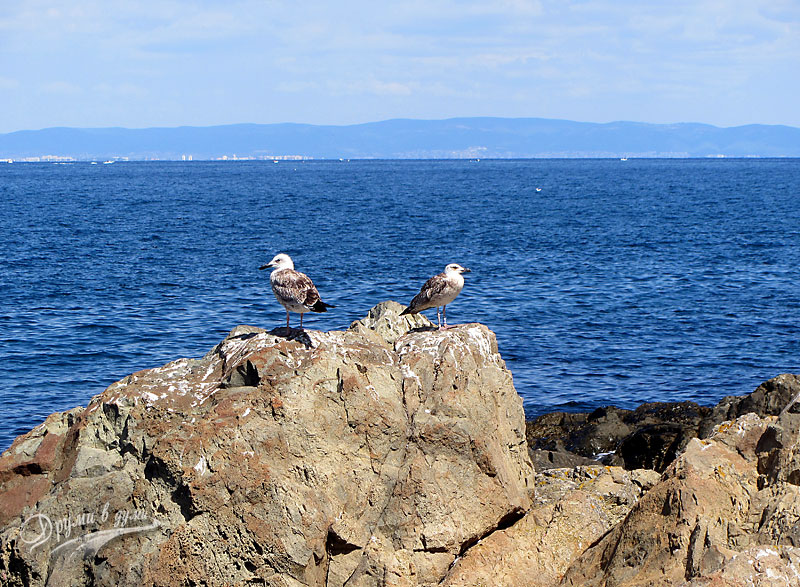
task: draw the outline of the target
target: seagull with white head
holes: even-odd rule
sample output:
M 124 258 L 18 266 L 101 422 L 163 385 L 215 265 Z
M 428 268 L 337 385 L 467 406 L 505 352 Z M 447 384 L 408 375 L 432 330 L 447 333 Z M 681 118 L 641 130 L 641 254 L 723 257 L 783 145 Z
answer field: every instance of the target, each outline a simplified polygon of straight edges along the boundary
M 446 319 L 446 305 L 452 302 L 460 293 L 464 285 L 463 274 L 471 271 L 456 263 L 446 265 L 444 272 L 436 275 L 426 281 L 419 292 L 412 300 L 410 304 L 400 315 L 416 314 L 424 310 L 436 307 L 438 324 L 440 329 L 448 329 Z M 442 326 L 442 316 L 444 320 L 444 326 Z M 441 314 L 439 308 L 443 308 Z
M 260 267 L 261 270 L 273 268 L 270 278 L 271 286 L 274 294 L 279 303 L 286 309 L 287 321 L 287 328 L 289 330 L 290 312 L 300 313 L 300 328 L 303 329 L 303 314 L 310 311 L 315 312 L 325 312 L 333 306 L 322 301 L 318 292 L 311 279 L 303 273 L 296 271 L 292 259 L 286 253 L 279 253 L 269 263 Z

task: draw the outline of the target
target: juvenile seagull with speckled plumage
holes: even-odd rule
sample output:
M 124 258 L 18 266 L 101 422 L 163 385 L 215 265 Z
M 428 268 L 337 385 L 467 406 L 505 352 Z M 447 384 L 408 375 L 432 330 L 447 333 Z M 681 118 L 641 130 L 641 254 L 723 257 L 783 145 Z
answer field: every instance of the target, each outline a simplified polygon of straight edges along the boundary
M 300 313 L 300 328 L 303 329 L 303 314 L 310 311 L 317 312 L 325 312 L 334 306 L 322 301 L 318 292 L 311 279 L 303 273 L 296 271 L 292 260 L 287 254 L 282 253 L 277 255 L 267 264 L 260 267 L 260 269 L 274 268 L 270 276 L 271 287 L 276 298 L 279 302 L 286 309 L 287 321 L 286 327 L 289 328 L 290 312 Z
M 436 275 L 426 281 L 419 292 L 412 300 L 408 307 L 400 315 L 415 314 L 424 310 L 436 307 L 439 329 L 447 329 L 446 314 L 446 305 L 452 302 L 460 293 L 464 285 L 463 273 L 471 272 L 457 263 L 447 264 L 444 272 Z M 442 316 L 444 320 L 444 326 L 442 326 Z M 439 308 L 443 308 L 441 314 Z

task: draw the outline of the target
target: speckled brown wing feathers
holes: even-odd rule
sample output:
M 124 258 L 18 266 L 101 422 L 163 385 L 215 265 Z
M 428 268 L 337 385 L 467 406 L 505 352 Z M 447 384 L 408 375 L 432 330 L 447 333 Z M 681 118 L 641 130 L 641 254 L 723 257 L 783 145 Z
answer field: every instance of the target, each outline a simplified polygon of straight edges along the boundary
M 312 309 L 320 302 L 320 296 L 316 288 L 311 280 L 306 274 L 288 269 L 280 272 L 280 278 L 273 283 L 273 289 L 277 295 L 285 301 L 300 304 Z
M 414 313 L 431 307 L 436 304 L 431 301 L 441 294 L 449 286 L 445 273 L 440 273 L 428 279 L 422 287 L 420 292 L 413 298 L 408 308 L 401 314 Z

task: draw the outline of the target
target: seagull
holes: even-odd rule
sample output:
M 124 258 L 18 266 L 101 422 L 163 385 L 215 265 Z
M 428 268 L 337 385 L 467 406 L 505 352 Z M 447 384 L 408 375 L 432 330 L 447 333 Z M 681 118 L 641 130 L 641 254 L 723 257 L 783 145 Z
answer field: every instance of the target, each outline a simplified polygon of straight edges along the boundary
M 440 329 L 447 329 L 446 316 L 446 305 L 452 302 L 460 293 L 464 285 L 463 273 L 471 271 L 456 263 L 446 265 L 444 272 L 436 275 L 426 281 L 419 292 L 412 300 L 408 307 L 400 315 L 416 314 L 423 310 L 437 307 L 437 318 Z M 444 315 L 444 328 L 442 324 L 442 315 Z M 439 307 L 443 307 L 441 316 Z
M 274 268 L 270 276 L 271 287 L 275 296 L 279 302 L 286 309 L 287 321 L 287 329 L 289 329 L 289 311 L 300 313 L 300 326 L 302 330 L 303 314 L 310 311 L 317 312 L 325 312 L 333 306 L 322 301 L 318 292 L 312 281 L 307 275 L 294 270 L 294 263 L 288 254 L 280 253 L 273 258 L 268 264 L 261 266 L 260 270 Z

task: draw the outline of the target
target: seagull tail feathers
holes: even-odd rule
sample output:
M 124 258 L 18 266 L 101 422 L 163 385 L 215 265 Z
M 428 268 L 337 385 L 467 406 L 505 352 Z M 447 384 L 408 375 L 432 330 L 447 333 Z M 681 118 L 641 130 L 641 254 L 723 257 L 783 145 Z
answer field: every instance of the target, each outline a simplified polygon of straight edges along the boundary
M 417 312 L 418 311 L 414 311 L 411 306 L 409 306 L 400 313 L 400 315 L 416 314 Z
M 335 308 L 336 306 L 326 303 L 320 300 L 318 300 L 310 309 L 315 312 L 321 313 L 326 312 L 328 308 Z

